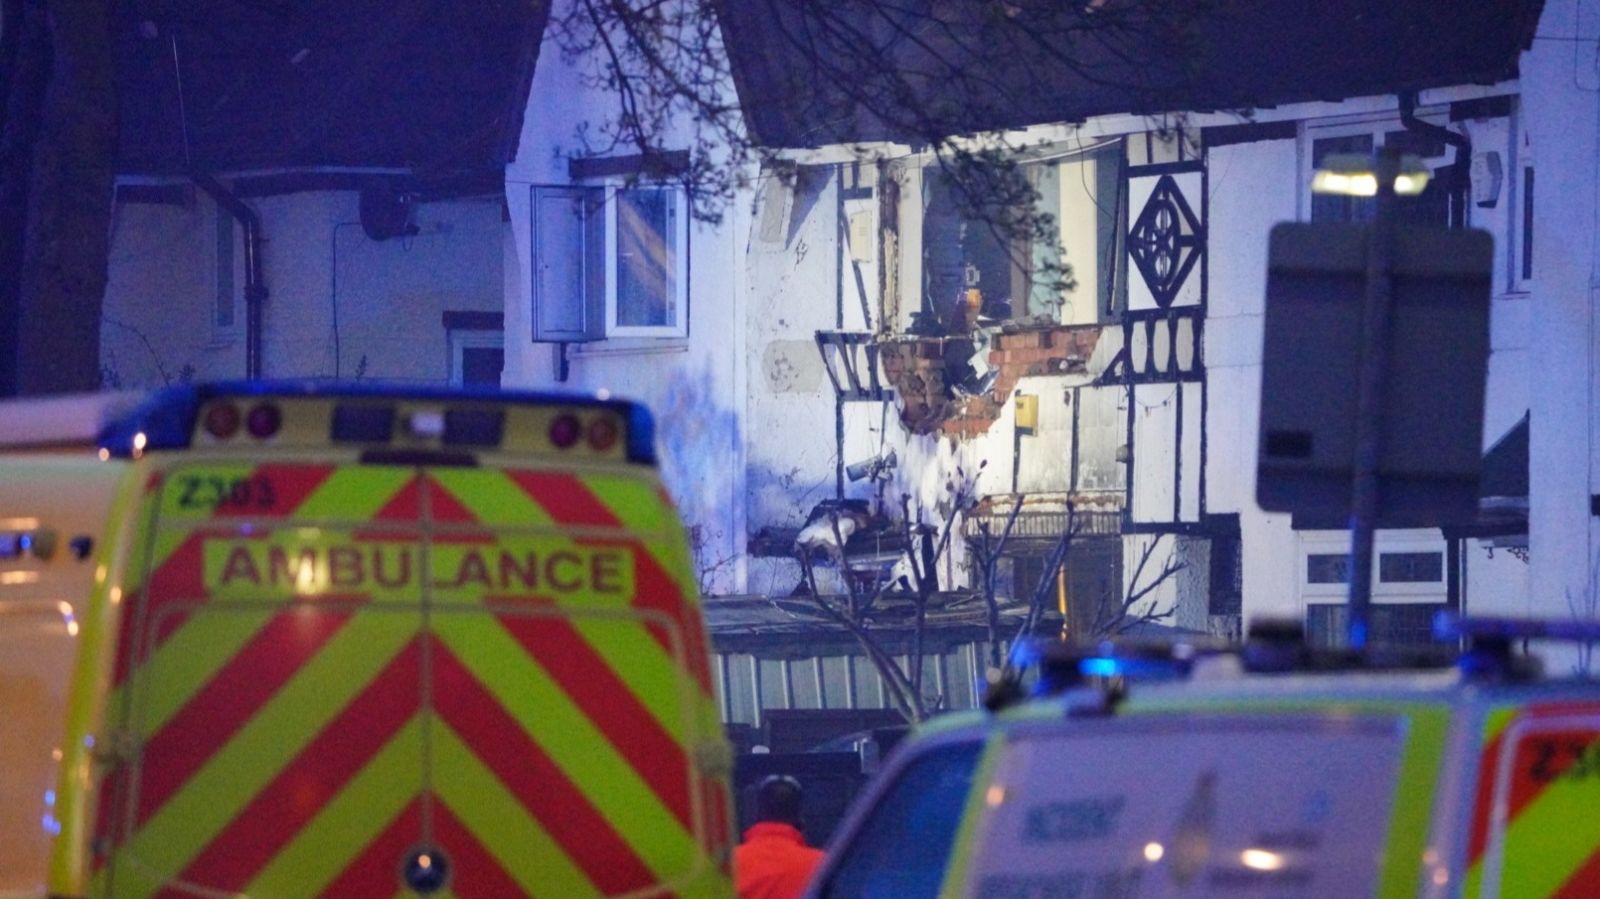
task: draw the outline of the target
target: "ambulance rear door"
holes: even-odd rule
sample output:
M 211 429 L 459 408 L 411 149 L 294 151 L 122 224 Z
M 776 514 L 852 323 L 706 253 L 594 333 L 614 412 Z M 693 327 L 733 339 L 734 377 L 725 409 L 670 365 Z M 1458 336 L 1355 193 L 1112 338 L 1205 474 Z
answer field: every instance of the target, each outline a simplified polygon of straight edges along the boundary
M 481 836 L 507 886 L 491 895 L 725 895 L 727 880 L 711 856 L 727 838 L 723 783 L 704 767 L 707 749 L 722 742 L 709 677 L 708 653 L 680 526 L 651 471 L 618 467 L 545 469 L 517 466 L 504 470 L 485 467 L 434 471 L 429 480 L 432 702 L 436 723 L 429 746 L 440 819 Z
M 710 691 L 706 649 L 677 524 L 652 477 L 616 466 L 603 473 L 471 465 L 456 467 L 309 463 L 223 464 L 175 464 L 153 486 L 149 571 L 130 607 L 114 702 L 136 755 L 105 786 L 102 894 L 141 899 L 172 888 L 195 895 L 374 897 L 443 893 L 466 899 L 545 895 L 722 895 L 727 883 L 706 848 L 726 839 L 723 787 L 701 770 L 702 749 L 720 738 Z

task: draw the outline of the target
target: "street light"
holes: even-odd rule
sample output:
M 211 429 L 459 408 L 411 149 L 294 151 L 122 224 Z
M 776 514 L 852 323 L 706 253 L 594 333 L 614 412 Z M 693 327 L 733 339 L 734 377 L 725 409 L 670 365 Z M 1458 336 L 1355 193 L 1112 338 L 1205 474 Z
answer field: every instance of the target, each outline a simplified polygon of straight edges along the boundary
M 1317 172 L 1312 185 L 1315 192 L 1319 180 L 1330 193 L 1339 184 L 1348 193 L 1376 198 L 1373 219 L 1367 234 L 1367 252 L 1362 319 L 1362 348 L 1358 379 L 1357 415 L 1350 520 L 1351 542 L 1348 611 L 1348 643 L 1357 652 L 1367 648 L 1375 529 L 1380 485 L 1378 469 L 1383 437 L 1381 406 L 1387 379 L 1393 285 L 1392 266 L 1396 197 L 1402 186 L 1419 194 L 1426 186 L 1426 171 L 1415 157 L 1403 157 L 1393 146 L 1383 146 L 1374 157 L 1332 155 L 1323 162 L 1328 167 Z
M 1324 158 L 1322 166 L 1315 172 L 1312 183 L 1312 192 L 1317 193 L 1364 197 L 1375 197 L 1378 192 L 1378 177 L 1373 156 L 1360 154 L 1332 154 Z M 1416 196 L 1424 192 L 1431 174 L 1420 158 L 1410 155 L 1400 157 L 1398 169 L 1393 180 L 1393 193 L 1402 196 Z

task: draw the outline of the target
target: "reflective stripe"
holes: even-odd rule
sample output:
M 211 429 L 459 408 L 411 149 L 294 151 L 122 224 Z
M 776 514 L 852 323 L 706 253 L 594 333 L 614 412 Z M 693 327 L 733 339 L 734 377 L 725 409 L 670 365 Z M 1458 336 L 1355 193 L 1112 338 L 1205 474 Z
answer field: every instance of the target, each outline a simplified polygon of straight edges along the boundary
M 1594 896 L 1600 885 L 1600 823 L 1593 810 L 1600 806 L 1600 704 L 1589 702 L 1561 702 L 1497 709 L 1486 721 L 1468 868 L 1463 885 L 1463 896 Z
M 1450 718 L 1450 709 L 1435 705 L 1411 704 L 1363 704 L 1362 711 L 1391 711 L 1405 716 L 1409 724 L 1405 747 L 1399 770 L 1385 853 L 1378 886 L 1378 895 L 1384 897 L 1413 897 L 1421 885 L 1423 857 L 1427 845 L 1434 796 L 1440 777 Z
M 986 738 L 983 750 L 975 769 L 971 787 L 962 812 L 962 819 L 950 849 L 948 867 L 939 893 L 940 899 L 959 899 L 969 893 L 967 881 L 977 840 L 977 831 L 985 812 L 987 790 L 1006 747 L 1005 732 L 1001 729 L 997 729 Z

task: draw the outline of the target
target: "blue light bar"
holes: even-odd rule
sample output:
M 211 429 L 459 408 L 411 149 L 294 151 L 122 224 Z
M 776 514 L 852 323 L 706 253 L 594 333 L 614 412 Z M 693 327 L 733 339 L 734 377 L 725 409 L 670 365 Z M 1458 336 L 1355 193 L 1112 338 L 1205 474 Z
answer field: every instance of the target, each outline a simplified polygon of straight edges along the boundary
M 388 399 L 400 401 L 473 402 L 613 410 L 627 421 L 626 459 L 632 463 L 656 465 L 653 415 L 641 404 L 621 399 L 600 399 L 592 395 L 486 389 L 456 389 L 308 380 L 304 381 L 240 381 L 179 385 L 156 392 L 132 412 L 107 422 L 99 434 L 99 446 L 115 458 L 133 458 L 138 435 L 143 435 L 142 451 L 181 449 L 190 447 L 200 407 L 215 398 L 294 398 L 298 397 Z
M 1085 676 L 1113 677 L 1123 673 L 1123 666 L 1119 665 L 1119 660 L 1107 657 L 1091 657 L 1080 660 L 1079 667 L 1080 673 Z
M 1600 643 L 1600 621 L 1588 621 L 1569 619 L 1535 619 L 1476 617 L 1460 618 L 1448 612 L 1440 612 L 1435 616 L 1433 628 L 1435 638 L 1442 640 L 1469 638 L 1496 638 L 1508 640 L 1540 639 L 1581 643 Z
M 1085 677 L 1122 677 L 1132 680 L 1151 681 L 1181 679 L 1187 675 L 1191 667 L 1189 661 L 1184 659 L 1135 656 L 1100 655 L 1083 658 L 1078 662 L 1078 672 Z

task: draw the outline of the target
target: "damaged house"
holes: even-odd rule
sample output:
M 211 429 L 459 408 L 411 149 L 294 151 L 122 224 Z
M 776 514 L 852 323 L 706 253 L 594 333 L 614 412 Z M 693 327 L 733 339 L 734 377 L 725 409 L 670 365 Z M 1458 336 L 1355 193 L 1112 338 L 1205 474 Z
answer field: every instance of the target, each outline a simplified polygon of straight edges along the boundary
M 961 535 L 940 558 L 940 590 L 970 597 L 989 589 L 1013 612 L 1034 597 L 1064 531 L 1075 535 L 1049 598 L 1046 627 L 1083 640 L 1139 629 L 1238 637 L 1248 617 L 1296 618 L 1318 642 L 1342 640 L 1348 538 L 1341 523 L 1265 513 L 1253 501 L 1267 233 L 1276 221 L 1355 221 L 1371 214 L 1370 201 L 1311 195 L 1311 174 L 1326 155 L 1396 144 L 1427 161 L 1433 186 L 1403 208 L 1407 220 L 1487 229 L 1495 238 L 1494 343 L 1484 441 L 1504 470 L 1526 472 L 1529 387 L 1526 326 L 1533 269 L 1532 132 L 1517 75 L 1542 5 L 1507 1 L 1447 12 L 1427 3 L 1348 3 L 1348 13 L 1304 17 L 1280 3 L 1230 3 L 1198 19 L 1180 65 L 1157 46 L 1098 51 L 1151 71 L 1099 78 L 958 41 L 927 81 L 940 91 L 987 90 L 1008 98 L 965 122 L 968 146 L 986 148 L 985 132 L 1004 132 L 1004 147 L 1054 229 L 1025 242 L 994 228 L 993 197 L 964 195 L 949 154 L 844 95 L 831 94 L 830 46 L 803 11 L 762 2 L 727 4 L 723 20 L 745 115 L 757 138 L 784 151 L 764 173 L 744 259 L 749 550 L 744 607 L 719 630 L 730 719 L 752 721 L 764 707 L 862 701 L 848 669 L 834 677 L 794 635 L 807 630 L 793 538 L 846 501 L 869 512 L 844 542 L 848 569 L 882 572 L 904 552 L 902 508 L 926 529 L 951 526 Z M 1373 633 L 1385 642 L 1425 642 L 1436 610 L 1515 609 L 1528 597 L 1527 498 L 1500 499 L 1476 527 L 1379 532 Z M 984 664 L 983 603 L 950 599 L 927 683 L 977 677 Z M 859 35 L 884 35 L 885 59 L 930 52 L 864 11 Z M 1010 524 L 1008 541 L 991 573 L 981 545 Z M 951 705 L 973 702 L 975 688 L 944 694 Z

